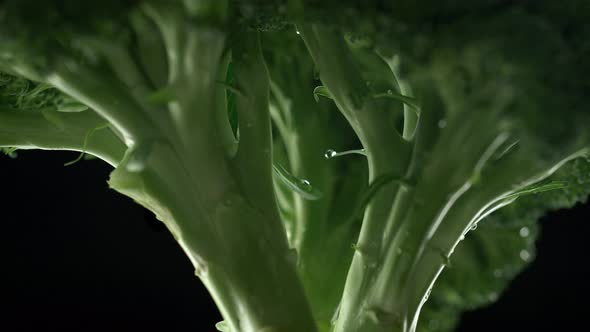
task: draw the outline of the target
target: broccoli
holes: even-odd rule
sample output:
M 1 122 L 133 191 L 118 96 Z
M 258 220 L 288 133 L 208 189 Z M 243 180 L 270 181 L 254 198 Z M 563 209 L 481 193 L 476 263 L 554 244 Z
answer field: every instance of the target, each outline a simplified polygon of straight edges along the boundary
M 533 258 L 537 221 L 546 211 L 571 207 L 590 195 L 590 114 L 587 110 L 590 72 L 589 4 L 582 0 L 559 4 L 549 0 L 513 2 L 497 0 L 461 1 L 319 1 L 137 0 L 133 1 L 7 0 L 0 2 L 0 148 L 12 157 L 18 149 L 70 150 L 97 157 L 113 166 L 108 185 L 156 214 L 181 246 L 223 315 L 218 330 L 237 332 L 308 332 L 451 331 L 460 313 L 495 301 L 512 278 Z

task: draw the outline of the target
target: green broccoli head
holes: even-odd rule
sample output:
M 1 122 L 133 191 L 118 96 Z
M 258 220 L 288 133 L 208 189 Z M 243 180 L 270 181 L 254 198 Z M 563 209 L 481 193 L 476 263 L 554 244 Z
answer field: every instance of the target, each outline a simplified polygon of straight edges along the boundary
M 0 20 L 3 26 L 0 30 L 3 40 L 2 54 L 3 70 L 11 72 L 18 71 L 37 80 L 42 80 L 57 63 L 75 60 L 85 63 L 94 63 L 98 61 L 96 51 L 86 46 L 85 39 L 104 38 L 114 40 L 129 38 L 127 15 L 134 1 L 126 1 L 88 2 L 83 4 L 67 1 L 48 1 L 40 3 L 33 1 L 4 1 L 0 10 Z
M 2 73 L 0 73 L 0 108 L 5 111 L 9 110 L 32 111 L 48 111 L 71 112 L 80 112 L 88 109 L 88 107 L 82 104 L 73 98 L 69 97 L 53 87 L 47 84 L 30 81 L 26 79 Z

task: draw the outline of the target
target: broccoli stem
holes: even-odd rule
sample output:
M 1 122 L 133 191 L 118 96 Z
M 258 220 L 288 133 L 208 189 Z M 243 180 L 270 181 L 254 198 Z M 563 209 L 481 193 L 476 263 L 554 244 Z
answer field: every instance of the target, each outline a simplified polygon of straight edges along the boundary
M 71 150 L 89 153 L 98 157 L 113 166 L 117 165 L 123 157 L 126 147 L 116 134 L 109 128 L 97 129 L 105 125 L 107 122 L 90 110 L 79 113 L 63 113 L 52 110 L 32 111 L 12 110 L 10 111 L 0 111 L 0 146 L 7 147 L 15 147 L 21 149 Z
M 218 126 L 220 116 L 227 113 L 226 105 L 218 98 L 224 87 L 212 79 L 201 82 L 204 74 L 213 79 L 219 71 L 218 67 L 198 66 L 192 69 L 201 71 L 182 78 L 186 85 L 177 90 L 178 98 L 177 109 L 186 121 L 199 119 L 198 128 L 187 135 L 180 129 L 181 144 L 175 145 L 175 135 L 154 141 L 148 136 L 128 151 L 124 161 L 111 176 L 110 184 L 116 190 L 134 199 L 156 213 L 175 237 L 195 267 L 196 273 L 210 291 L 230 329 L 241 332 L 278 331 L 316 331 L 316 326 L 296 271 L 297 254 L 289 248 L 275 199 L 272 179 L 271 136 L 268 97 L 269 82 L 260 47 L 257 32 L 236 32 L 240 38 L 232 47 L 232 60 L 235 67 L 235 82 L 241 94 L 236 96 L 236 106 L 240 120 L 240 134 L 237 152 L 233 155 L 227 153 L 225 145 L 217 140 L 220 134 L 227 134 L 226 128 Z M 180 128 L 191 128 L 188 123 L 176 123 Z M 219 64 L 224 60 L 219 53 Z
M 266 330 L 273 331 L 315 331 L 314 323 L 295 269 L 296 255 L 288 248 L 280 220 L 272 202 L 265 202 L 267 206 L 254 206 L 237 187 L 225 193 L 224 198 L 213 207 L 205 206 L 194 192 L 198 188 L 191 181 L 186 168 L 182 166 L 170 146 L 156 143 L 142 172 L 130 172 L 127 166 L 133 158 L 131 153 L 111 176 L 110 184 L 112 188 L 130 197 L 155 212 L 158 218 L 163 221 L 177 240 L 195 267 L 195 271 L 208 288 L 232 331 L 250 332 Z M 226 177 L 227 187 L 233 187 L 231 176 L 227 174 L 217 174 L 222 177 Z
M 383 115 L 369 95 L 366 85 L 356 67 L 348 49 L 340 35 L 324 27 L 302 24 L 299 30 L 320 72 L 320 77 L 334 99 L 337 106 L 345 116 L 357 134 L 367 154 L 369 169 L 369 181 L 371 182 L 383 176 L 391 176 L 402 180 L 410 157 L 411 145 L 399 135 L 392 122 L 383 121 Z M 389 222 L 393 202 L 400 188 L 399 182 L 393 182 L 380 189 L 367 206 L 358 240 L 355 246 L 356 250 L 348 274 L 340 308 L 340 314 L 336 324 L 336 331 L 348 331 L 358 324 L 358 313 L 365 311 L 363 300 L 369 291 L 378 266 L 383 245 L 383 234 Z
M 236 245 L 229 249 L 228 256 L 221 265 L 211 264 L 201 278 L 220 307 L 223 315 L 230 327 L 231 331 L 255 332 L 260 331 L 315 331 L 316 327 L 295 268 L 297 254 L 285 246 L 277 247 L 274 239 L 265 239 L 254 229 L 247 231 L 241 229 L 239 234 L 232 234 L 223 240 L 232 240 Z M 241 207 L 226 212 L 234 217 L 225 217 L 231 232 L 236 232 L 234 223 L 280 223 L 277 217 L 264 221 L 270 217 L 257 215 L 249 208 Z M 247 243 L 237 244 L 237 240 Z
M 392 56 L 391 58 L 383 57 L 382 55 L 382 59 L 386 62 L 396 79 L 401 95 L 410 97 L 414 97 L 413 89 L 410 83 L 406 79 L 402 77 L 400 68 L 402 65 L 399 56 Z M 413 107 L 404 102 L 404 116 L 403 137 L 408 140 L 413 139 L 416 128 L 419 118 L 415 111 L 411 109 Z
M 291 246 L 295 247 L 299 255 L 298 265 L 299 273 L 316 320 L 320 326 L 329 327 L 340 298 L 346 274 L 353 252 L 350 247 L 353 238 L 352 223 L 347 223 L 345 218 L 335 218 L 331 210 L 334 206 L 335 185 L 338 175 L 335 168 L 339 163 L 328 160 L 324 157 L 326 149 L 345 147 L 341 138 L 334 134 L 337 124 L 333 116 L 325 110 L 315 101 L 307 83 L 312 74 L 311 63 L 298 62 L 290 67 L 282 66 L 275 67 L 280 86 L 286 89 L 284 95 L 276 85 L 273 89 L 275 98 L 279 99 L 276 107 L 281 109 L 276 111 L 283 113 L 274 115 L 275 122 L 283 121 L 281 133 L 291 171 L 296 177 L 308 179 L 313 186 L 322 189 L 322 198 L 318 200 L 308 200 L 299 195 L 292 195 L 291 200 L 293 208 L 293 228 L 290 239 Z M 353 206 L 336 206 L 344 217 L 352 213 Z M 275 119 L 282 115 L 284 119 Z
M 129 94 L 126 87 L 122 82 L 111 76 L 90 68 L 74 63 L 64 63 L 57 66 L 54 72 L 47 77 L 47 82 L 51 84 L 60 90 L 90 107 L 111 124 L 122 134 L 126 145 L 130 146 L 142 139 L 153 136 L 161 132 L 140 106 Z

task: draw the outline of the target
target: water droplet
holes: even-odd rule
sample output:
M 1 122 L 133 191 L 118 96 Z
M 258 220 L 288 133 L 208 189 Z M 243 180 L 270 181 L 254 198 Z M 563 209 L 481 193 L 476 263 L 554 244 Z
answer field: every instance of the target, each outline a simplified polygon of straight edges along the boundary
M 285 184 L 291 189 L 301 196 L 305 199 L 314 200 L 318 199 L 322 196 L 322 192 L 312 187 L 310 182 L 305 179 L 301 179 L 291 174 L 279 164 L 275 164 L 273 167 L 274 174 Z
M 300 31 L 296 30 L 296 34 L 299 35 L 300 35 Z
M 526 227 L 522 227 L 519 231 L 519 235 L 524 238 L 529 236 L 530 235 L 530 231 L 528 227 L 524 226 Z
M 478 224 L 476 223 L 469 229 L 472 231 L 476 230 L 478 226 Z
M 463 241 L 465 238 L 466 237 L 462 234 L 459 239 L 459 241 Z
M 441 129 L 445 128 L 447 124 L 446 120 L 442 119 L 438 121 L 438 124 L 437 124 L 440 129 Z
M 528 261 L 531 257 L 530 253 L 526 250 L 521 250 L 519 256 L 520 254 L 520 258 L 524 261 Z
M 366 154 L 365 149 L 360 149 L 348 150 L 340 152 L 330 149 L 329 149 L 325 152 L 324 157 L 327 159 L 329 159 L 342 156 L 351 155 L 359 155 L 366 156 Z
M 433 289 L 429 288 L 424 296 L 423 301 L 426 302 L 428 300 L 432 290 Z
M 338 153 L 334 150 L 330 149 L 325 152 L 324 156 L 326 159 L 330 159 L 336 156 L 337 154 Z
M 447 267 L 451 265 L 450 258 L 450 253 L 449 255 L 445 254 L 443 250 L 440 250 L 440 255 L 443 262 L 442 262 L 445 267 Z
M 311 188 L 311 184 L 308 180 L 304 179 L 303 180 L 302 178 L 301 183 L 303 187 L 303 189 L 308 190 L 312 189 Z
M 388 91 L 387 89 L 387 94 L 392 95 L 393 93 L 393 92 L 390 88 Z

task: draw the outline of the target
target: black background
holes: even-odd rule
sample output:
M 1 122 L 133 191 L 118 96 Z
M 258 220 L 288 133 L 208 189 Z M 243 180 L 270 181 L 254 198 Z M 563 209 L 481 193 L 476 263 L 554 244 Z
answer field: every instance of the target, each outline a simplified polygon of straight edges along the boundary
M 1 181 L 0 248 L 0 331 L 215 331 L 213 326 L 220 318 L 207 292 L 194 275 L 190 263 L 171 237 L 151 214 L 125 197 L 109 190 L 106 181 L 111 168 L 98 161 L 84 161 L 65 168 L 63 163 L 76 158 L 76 153 L 63 152 L 25 151 L 15 160 L 0 156 Z M 538 330 L 561 331 L 575 327 L 575 331 L 586 331 L 589 311 L 587 303 L 590 293 L 587 270 L 590 241 L 590 203 L 567 211 L 552 213 L 544 218 L 537 259 L 510 287 L 497 303 L 487 308 L 464 315 L 459 331 L 534 331 Z

